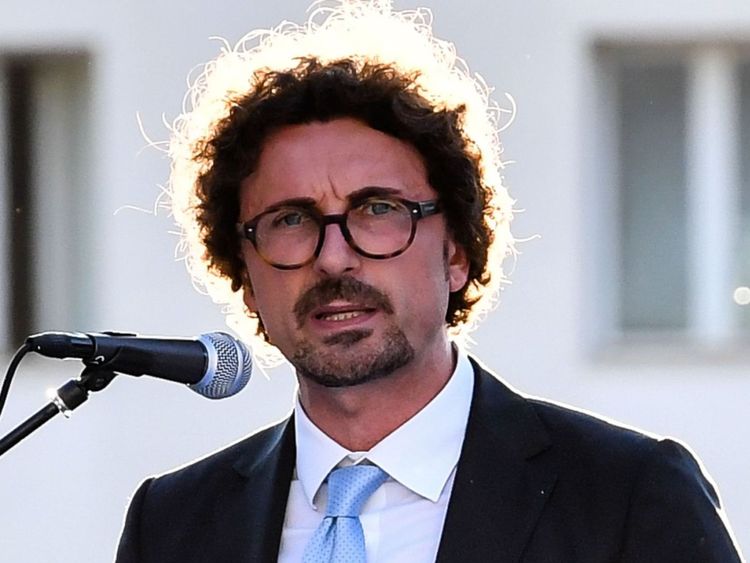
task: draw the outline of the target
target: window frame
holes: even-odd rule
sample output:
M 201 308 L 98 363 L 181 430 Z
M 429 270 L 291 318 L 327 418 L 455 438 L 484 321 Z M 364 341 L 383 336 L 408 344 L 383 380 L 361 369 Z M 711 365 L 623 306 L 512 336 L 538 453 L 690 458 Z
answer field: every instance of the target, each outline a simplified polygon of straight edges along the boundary
M 592 259 L 585 263 L 586 335 L 590 350 L 598 357 L 669 359 L 705 357 L 739 358 L 743 363 L 750 360 L 746 344 L 748 333 L 741 329 L 740 315 L 731 295 L 737 284 L 736 273 L 739 263 L 734 258 L 740 228 L 739 95 L 738 86 L 740 63 L 750 62 L 750 45 L 680 42 L 623 41 L 600 39 L 593 42 L 592 65 L 582 107 L 588 111 L 583 155 L 591 155 L 584 164 L 585 184 L 583 195 L 586 205 L 596 210 L 585 227 L 586 254 Z M 664 64 L 683 63 L 687 69 L 686 158 L 688 285 L 687 328 L 683 330 L 623 330 L 619 309 L 623 259 L 620 228 L 623 215 L 620 203 L 619 154 L 619 111 L 621 103 L 618 87 L 618 67 L 624 64 Z

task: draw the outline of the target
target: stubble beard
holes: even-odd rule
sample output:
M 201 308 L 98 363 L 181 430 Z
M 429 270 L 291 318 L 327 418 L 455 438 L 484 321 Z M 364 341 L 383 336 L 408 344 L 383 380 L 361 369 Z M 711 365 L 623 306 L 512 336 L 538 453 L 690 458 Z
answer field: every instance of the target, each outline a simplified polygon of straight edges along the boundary
M 318 344 L 303 338 L 295 342 L 294 352 L 289 359 L 299 376 L 327 387 L 348 387 L 383 378 L 411 362 L 416 352 L 395 320 L 395 311 L 387 295 L 375 288 L 351 277 L 323 279 L 305 292 L 295 304 L 294 311 L 297 320 L 298 328 L 302 329 L 312 311 L 319 306 L 337 299 L 343 299 L 358 303 L 362 306 L 378 311 L 389 320 L 382 336 L 377 341 L 372 328 L 358 328 L 340 331 L 326 337 Z
M 354 386 L 384 378 L 411 362 L 416 353 L 401 329 L 392 325 L 385 332 L 380 342 L 372 349 L 368 348 L 365 341 L 372 336 L 372 330 L 354 330 L 342 332 L 327 338 L 322 346 L 315 347 L 309 341 L 303 340 L 298 342 L 296 350 L 291 360 L 299 376 L 326 387 L 337 388 Z M 361 352 L 347 350 L 353 346 L 360 346 L 364 348 Z

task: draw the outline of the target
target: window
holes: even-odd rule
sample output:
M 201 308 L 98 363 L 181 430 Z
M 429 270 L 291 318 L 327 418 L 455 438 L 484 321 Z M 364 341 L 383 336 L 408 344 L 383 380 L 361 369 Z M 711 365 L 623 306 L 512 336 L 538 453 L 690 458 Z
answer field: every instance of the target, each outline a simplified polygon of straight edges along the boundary
M 0 345 L 5 349 L 15 347 L 29 334 L 40 330 L 63 329 L 74 324 L 80 309 L 77 302 L 76 279 L 82 260 L 79 243 L 85 235 L 79 217 L 85 207 L 83 198 L 87 190 L 89 133 L 89 67 L 86 55 L 0 55 L 0 104 L 3 108 L 0 123 L 0 158 L 4 174 L 0 180 L 1 212 L 6 231 L 0 242 L 0 256 L 6 264 L 2 269 L 0 312 L 3 321 L 0 330 Z
M 737 306 L 732 297 L 737 286 L 750 286 L 750 58 L 735 46 L 693 45 L 653 46 L 599 45 L 596 51 L 598 79 L 598 130 L 600 162 L 594 190 L 610 191 L 610 195 L 595 195 L 605 215 L 597 231 L 610 230 L 601 237 L 613 256 L 600 274 L 598 295 L 604 300 L 604 332 L 613 342 L 693 342 L 709 348 L 730 347 L 748 335 L 750 328 L 750 307 Z

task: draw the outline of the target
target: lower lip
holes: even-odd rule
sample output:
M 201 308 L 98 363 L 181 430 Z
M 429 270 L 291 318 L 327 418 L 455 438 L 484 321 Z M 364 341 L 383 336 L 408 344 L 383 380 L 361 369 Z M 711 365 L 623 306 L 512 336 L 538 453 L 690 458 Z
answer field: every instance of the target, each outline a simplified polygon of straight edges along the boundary
M 310 324 L 315 329 L 328 332 L 329 331 L 348 329 L 361 326 L 371 320 L 377 314 L 377 310 L 373 310 L 371 311 L 362 312 L 359 314 L 351 318 L 339 320 L 329 320 L 325 318 L 318 318 L 314 316 L 310 318 Z

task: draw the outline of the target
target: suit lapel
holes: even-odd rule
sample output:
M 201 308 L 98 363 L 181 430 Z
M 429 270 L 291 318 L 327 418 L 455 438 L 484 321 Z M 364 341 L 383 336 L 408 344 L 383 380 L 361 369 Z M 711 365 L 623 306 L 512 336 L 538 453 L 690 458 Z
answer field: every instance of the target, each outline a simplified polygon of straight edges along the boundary
M 243 512 L 244 526 L 238 526 L 246 532 L 236 553 L 242 553 L 242 561 L 259 562 L 277 561 L 279 547 L 292 475 L 295 461 L 294 426 L 291 418 L 284 423 L 273 429 L 268 439 L 258 448 L 239 459 L 234 465 L 234 469 L 246 482 L 245 488 L 246 494 L 242 495 L 242 501 L 248 509 Z
M 463 561 L 495 561 L 514 562 L 519 560 L 545 503 L 555 483 L 556 475 L 545 461 L 543 453 L 550 445 L 546 431 L 526 400 L 512 391 L 474 361 L 475 384 L 470 415 L 437 558 L 440 563 Z

